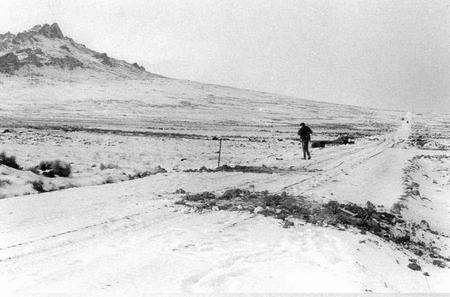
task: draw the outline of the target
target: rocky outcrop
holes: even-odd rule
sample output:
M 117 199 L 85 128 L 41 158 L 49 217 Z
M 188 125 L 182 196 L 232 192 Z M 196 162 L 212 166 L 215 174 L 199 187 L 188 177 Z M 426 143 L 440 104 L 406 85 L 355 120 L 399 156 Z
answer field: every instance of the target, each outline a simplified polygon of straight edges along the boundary
M 72 70 L 78 67 L 84 67 L 83 63 L 79 60 L 71 56 L 67 55 L 63 57 L 54 57 L 48 56 L 40 49 L 33 49 L 28 48 L 19 50 L 15 53 L 9 53 L 5 55 L 0 57 L 0 72 L 5 73 L 12 74 L 23 66 L 27 65 L 39 67 L 46 66 L 56 66 L 61 68 L 66 69 Z M 21 56 L 20 60 L 18 55 Z
M 108 66 L 113 66 L 113 63 L 110 57 L 108 57 L 106 53 L 96 53 L 98 54 L 94 54 L 94 57 L 100 60 L 101 63 Z
M 19 69 L 20 67 L 20 62 L 18 58 L 18 56 L 13 53 L 9 53 L 0 57 L 0 72 L 12 74 L 14 71 Z
M 21 69 L 19 75 L 25 75 L 29 72 L 38 71 L 38 68 L 49 66 L 71 70 L 77 68 L 84 68 L 107 73 L 121 77 L 147 77 L 148 74 L 145 68 L 137 63 L 130 63 L 112 58 L 105 53 L 94 51 L 64 35 L 57 23 L 51 25 L 47 24 L 37 25 L 28 30 L 16 34 L 8 33 L 0 34 L 0 73 L 14 74 L 17 70 Z
M 0 44 L 10 42 L 15 36 L 15 35 L 9 32 L 8 32 L 4 34 L 0 34 Z M 1 46 L 0 48 L 1 50 Z
M 69 48 L 65 45 L 61 45 L 63 46 L 60 46 L 60 48 L 68 52 L 71 52 Z
M 64 38 L 64 36 L 58 24 L 57 23 L 53 23 L 52 25 L 45 24 L 39 29 L 38 33 L 39 33 L 49 38 L 60 38 L 60 39 Z
M 27 55 L 23 58 L 22 58 L 21 62 L 25 64 L 29 64 L 34 65 L 40 67 L 42 66 L 42 62 L 45 58 L 45 53 L 39 48 L 34 49 L 28 48 L 27 48 L 16 51 L 17 54 L 25 54 Z
M 61 58 L 59 57 L 51 57 L 50 60 L 44 65 L 51 66 L 58 66 L 62 68 L 72 70 L 78 67 L 83 67 L 83 63 L 77 59 L 71 56 L 66 56 Z
M 141 71 L 146 71 L 146 69 L 142 66 L 141 66 L 135 62 L 136 63 L 134 63 L 131 65 Z
M 51 25 L 46 24 L 42 25 L 37 25 L 27 31 L 17 33 L 16 35 L 9 32 L 5 34 L 0 34 L 0 50 L 4 50 L 11 46 L 16 47 L 21 45 L 25 43 L 34 43 L 40 41 L 36 36 L 42 35 L 48 38 L 53 39 L 63 39 L 64 35 L 58 25 L 55 23 Z

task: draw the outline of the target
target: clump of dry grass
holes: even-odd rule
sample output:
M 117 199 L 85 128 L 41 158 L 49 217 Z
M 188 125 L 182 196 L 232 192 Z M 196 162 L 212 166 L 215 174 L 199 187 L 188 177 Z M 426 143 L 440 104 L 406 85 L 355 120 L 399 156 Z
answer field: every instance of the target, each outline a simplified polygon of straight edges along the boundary
M 7 156 L 5 152 L 1 152 L 0 155 L 0 164 L 3 165 L 16 169 L 21 170 L 22 168 L 21 166 L 17 164 L 16 157 L 14 156 Z
M 11 181 L 6 179 L 0 179 L 0 188 L 6 185 L 11 185 Z
M 120 167 L 116 164 L 115 164 L 107 163 L 109 164 L 100 163 L 100 167 L 99 165 L 100 170 L 113 169 L 117 169 Z
M 45 192 L 44 187 L 44 185 L 42 181 L 40 180 L 37 180 L 30 182 L 34 190 L 35 190 L 39 193 Z
M 37 174 L 40 174 L 49 177 L 53 177 L 57 176 L 64 177 L 68 177 L 70 176 L 72 171 L 71 166 L 69 163 L 59 160 L 54 160 L 52 161 L 41 161 L 38 165 L 31 169 L 31 171 Z

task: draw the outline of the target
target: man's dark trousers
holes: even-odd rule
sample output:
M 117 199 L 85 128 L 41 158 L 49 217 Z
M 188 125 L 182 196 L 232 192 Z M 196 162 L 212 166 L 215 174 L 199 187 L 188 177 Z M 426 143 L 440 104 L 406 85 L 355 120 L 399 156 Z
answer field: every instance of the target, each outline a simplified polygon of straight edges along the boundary
M 303 140 L 302 138 L 302 142 L 303 156 L 305 160 L 307 155 L 309 160 L 311 158 L 309 150 L 309 140 Z

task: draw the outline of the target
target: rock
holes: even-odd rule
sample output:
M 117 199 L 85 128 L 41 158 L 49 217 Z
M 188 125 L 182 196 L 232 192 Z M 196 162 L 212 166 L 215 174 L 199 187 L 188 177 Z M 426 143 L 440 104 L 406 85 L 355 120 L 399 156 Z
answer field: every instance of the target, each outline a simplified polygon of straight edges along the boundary
M 421 220 L 420 225 L 419 225 L 421 229 L 427 230 L 430 229 L 430 226 L 428 222 L 424 220 Z
M 60 39 L 64 38 L 64 36 L 58 24 L 56 23 L 54 23 L 50 26 L 49 24 L 45 24 L 40 28 L 38 32 L 43 35 L 49 38 L 60 38 Z M 36 26 L 32 28 L 37 28 L 37 26 Z
M 39 31 L 42 27 L 43 26 L 39 24 L 34 26 L 28 31 L 33 32 L 39 32 Z
M 294 223 L 292 221 L 286 220 L 285 219 L 283 226 L 283 228 L 288 228 L 294 226 Z
M 413 249 L 413 253 L 418 256 L 420 257 L 421 256 L 424 254 L 422 250 L 417 249 Z
M 232 204 L 226 204 L 224 205 L 220 205 L 218 206 L 219 210 L 230 210 L 232 208 Z
M 257 206 L 254 210 L 253 212 L 255 213 L 259 213 L 263 211 L 265 209 L 263 207 L 259 206 Z
M 289 215 L 285 213 L 279 213 L 274 216 L 278 219 L 285 220 Z
M 69 48 L 65 45 L 61 45 L 63 46 L 60 46 L 60 48 L 68 52 L 71 52 Z
M 0 56 L 0 72 L 12 74 L 14 71 L 19 69 L 20 67 L 20 63 L 18 57 L 18 56 L 13 53 L 7 53 L 6 55 Z
M 251 193 L 247 190 L 237 189 L 229 189 L 228 191 L 227 189 L 221 197 L 221 199 L 229 200 L 234 198 L 247 196 Z
M 42 55 L 43 55 L 42 51 L 38 49 L 39 50 L 32 50 L 27 53 L 28 56 L 22 61 L 23 63 L 33 65 L 38 67 L 42 67 L 43 65 L 43 60 Z
M 94 54 L 94 57 L 100 60 L 102 64 L 109 66 L 113 66 L 113 65 L 112 61 L 110 57 L 108 57 L 106 53 L 98 53 Z
M 414 189 L 411 191 L 411 195 L 414 196 L 420 196 L 420 193 L 418 189 Z
M 441 268 L 445 268 L 446 266 L 446 265 L 443 261 L 439 260 L 435 259 L 437 260 L 433 260 L 432 264 Z
M 413 270 L 416 271 L 421 271 L 421 266 L 420 266 L 416 263 L 414 262 L 412 262 L 408 264 L 408 267 Z
M 146 69 L 142 66 L 138 65 L 140 64 L 134 63 L 131 65 L 141 71 L 145 71 Z
M 184 189 L 180 188 L 178 189 L 173 193 L 178 194 L 185 194 L 186 192 Z
M 219 207 L 217 206 L 213 206 L 212 209 L 214 211 L 219 211 Z
M 67 56 L 63 57 L 50 57 L 48 62 L 45 63 L 45 65 L 50 66 L 58 66 L 62 68 L 66 68 L 70 70 L 72 70 L 78 67 L 83 67 L 84 65 L 81 61 L 71 56 Z
M 366 203 L 366 207 L 367 211 L 371 213 L 376 211 L 376 207 L 372 202 L 368 201 Z
M 185 199 L 186 199 L 187 201 L 196 202 L 203 201 L 201 202 L 210 201 L 216 199 L 216 197 L 213 193 L 209 192 L 206 191 L 198 194 L 186 195 Z
M 152 173 L 156 174 L 157 173 L 167 173 L 167 170 L 159 165 L 157 166 L 156 167 L 152 169 Z
M 52 33 L 52 36 L 56 38 L 64 38 L 64 36 L 58 24 L 57 23 L 53 23 L 50 28 Z
M 339 224 L 338 226 L 337 224 L 337 228 L 339 231 L 343 231 L 347 230 L 346 226 L 345 226 L 341 224 Z

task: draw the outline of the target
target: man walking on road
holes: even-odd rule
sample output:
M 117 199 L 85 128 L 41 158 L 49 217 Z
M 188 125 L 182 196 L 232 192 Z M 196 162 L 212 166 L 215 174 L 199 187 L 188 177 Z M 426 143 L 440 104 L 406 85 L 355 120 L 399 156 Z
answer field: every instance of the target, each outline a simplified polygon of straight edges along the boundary
M 309 160 L 311 158 L 309 150 L 309 143 L 311 139 L 311 134 L 313 133 L 311 129 L 303 123 L 300 124 L 300 130 L 299 128 L 298 134 L 300 137 L 302 143 L 303 155 L 303 156 L 305 160 L 307 155 Z

